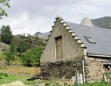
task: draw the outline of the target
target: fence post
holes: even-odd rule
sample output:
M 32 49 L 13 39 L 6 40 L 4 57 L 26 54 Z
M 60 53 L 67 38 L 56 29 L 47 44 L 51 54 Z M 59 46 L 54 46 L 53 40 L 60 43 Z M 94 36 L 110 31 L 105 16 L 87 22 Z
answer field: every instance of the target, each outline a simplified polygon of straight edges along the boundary
M 84 62 L 85 64 L 84 60 L 82 60 L 82 64 L 83 74 L 83 84 L 85 84 L 85 71 Z

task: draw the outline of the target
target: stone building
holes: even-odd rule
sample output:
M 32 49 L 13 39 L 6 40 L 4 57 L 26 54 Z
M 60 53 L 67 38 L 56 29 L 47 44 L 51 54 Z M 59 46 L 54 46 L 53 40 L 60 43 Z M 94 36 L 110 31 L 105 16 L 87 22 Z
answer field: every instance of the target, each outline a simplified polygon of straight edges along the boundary
M 54 26 L 52 26 L 52 31 L 50 31 L 50 35 L 48 36 L 47 45 L 46 45 L 40 60 L 42 70 L 46 77 L 61 78 L 71 78 L 71 76 L 74 76 L 76 72 L 83 73 L 83 78 L 85 82 L 99 82 L 103 80 L 104 78 L 104 71 L 110 66 L 111 60 L 111 39 L 110 41 L 111 34 L 111 30 L 109 29 L 100 28 L 92 25 L 91 21 L 87 18 L 85 18 L 81 24 L 78 24 L 66 22 L 60 17 L 57 17 L 55 23 L 54 21 Z M 83 64 L 82 62 L 83 60 Z

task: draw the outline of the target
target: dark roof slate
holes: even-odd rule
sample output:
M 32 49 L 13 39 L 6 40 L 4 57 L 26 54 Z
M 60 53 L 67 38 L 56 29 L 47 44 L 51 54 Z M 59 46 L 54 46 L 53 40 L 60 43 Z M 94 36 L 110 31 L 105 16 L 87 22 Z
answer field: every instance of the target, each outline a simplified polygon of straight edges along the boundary
M 69 29 L 73 29 L 71 30 L 76 33 L 76 34 L 81 40 L 85 45 L 87 48 L 87 53 L 97 54 L 110 55 L 111 55 L 111 29 L 106 29 L 93 26 L 93 27 L 84 26 L 79 24 L 72 23 L 68 23 L 67 21 L 67 25 L 71 28 Z

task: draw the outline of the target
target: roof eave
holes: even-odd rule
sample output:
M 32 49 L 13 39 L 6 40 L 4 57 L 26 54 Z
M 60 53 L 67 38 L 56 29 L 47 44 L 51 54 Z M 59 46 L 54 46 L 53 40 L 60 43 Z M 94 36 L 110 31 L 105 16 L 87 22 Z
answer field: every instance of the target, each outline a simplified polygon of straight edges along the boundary
M 111 60 L 111 55 L 107 55 L 99 54 L 87 53 L 88 58 L 89 57 L 100 58 L 110 58 Z

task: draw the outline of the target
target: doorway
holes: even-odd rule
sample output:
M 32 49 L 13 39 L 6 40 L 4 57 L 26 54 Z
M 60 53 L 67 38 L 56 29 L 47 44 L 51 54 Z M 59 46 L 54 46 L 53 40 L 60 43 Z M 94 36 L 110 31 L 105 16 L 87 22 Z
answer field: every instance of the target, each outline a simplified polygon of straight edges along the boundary
M 56 48 L 56 59 L 63 57 L 62 56 L 62 36 L 57 37 L 55 38 Z

